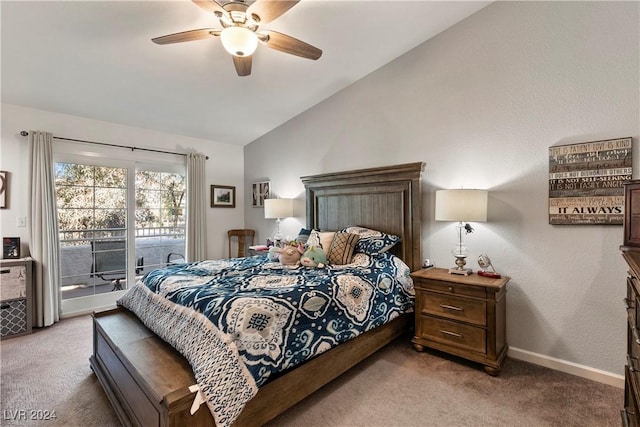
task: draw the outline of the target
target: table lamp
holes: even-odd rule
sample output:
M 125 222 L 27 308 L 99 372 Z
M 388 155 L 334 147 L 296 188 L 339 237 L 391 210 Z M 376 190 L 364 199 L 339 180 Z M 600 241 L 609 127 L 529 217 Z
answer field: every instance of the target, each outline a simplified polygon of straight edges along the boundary
M 465 268 L 468 250 L 464 245 L 462 239 L 463 228 L 466 234 L 473 232 L 473 229 L 468 222 L 486 222 L 487 218 L 488 191 L 475 189 L 453 189 L 449 190 L 442 190 L 436 191 L 435 212 L 435 221 L 457 221 L 458 240 L 452 252 L 456 260 L 455 262 L 457 267 L 449 269 L 449 273 L 453 274 L 468 275 L 472 273 L 471 269 Z
M 274 241 L 279 244 L 283 237 L 280 231 L 280 226 L 281 218 L 285 218 L 293 216 L 293 199 L 280 198 L 278 199 L 264 199 L 264 217 L 267 219 L 271 219 L 276 218 L 277 229 L 274 237 Z

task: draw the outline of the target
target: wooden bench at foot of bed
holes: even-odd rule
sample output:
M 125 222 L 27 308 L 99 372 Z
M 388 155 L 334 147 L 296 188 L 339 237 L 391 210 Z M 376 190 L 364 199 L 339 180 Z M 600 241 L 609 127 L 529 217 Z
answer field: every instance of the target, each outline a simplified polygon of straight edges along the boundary
M 126 309 L 117 309 L 93 314 L 94 336 L 94 353 L 90 359 L 90 363 L 123 425 L 150 427 L 188 426 L 199 427 L 216 425 L 205 403 L 192 417 L 189 411 L 195 395 L 187 388 L 196 383 L 191 368 L 186 359 L 142 324 L 138 318 Z M 259 426 L 272 419 L 355 365 L 387 344 L 408 331 L 412 316 L 404 315 L 383 326 L 368 332 L 321 355 L 280 377 L 262 387 L 254 399 L 248 403 L 234 425 L 241 426 Z

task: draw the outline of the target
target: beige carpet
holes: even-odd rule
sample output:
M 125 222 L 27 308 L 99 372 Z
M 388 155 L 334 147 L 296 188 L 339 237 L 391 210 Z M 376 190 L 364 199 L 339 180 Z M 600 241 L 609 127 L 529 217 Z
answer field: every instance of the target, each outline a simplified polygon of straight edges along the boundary
M 433 352 L 416 353 L 406 338 L 393 343 L 271 422 L 269 427 L 282 426 L 439 426 L 465 427 L 478 426 L 514 426 L 539 427 L 550 426 L 603 427 L 620 425 L 619 409 L 623 406 L 623 390 L 512 359 L 508 359 L 500 377 L 490 377 L 476 365 Z M 32 335 L 0 341 L 0 425 L 41 426 L 116 426 L 120 425 L 87 361 L 92 351 L 90 316 L 64 320 L 52 327 L 37 331 Z M 56 418 L 51 420 L 20 420 L 21 409 L 30 418 L 31 411 L 55 411 Z

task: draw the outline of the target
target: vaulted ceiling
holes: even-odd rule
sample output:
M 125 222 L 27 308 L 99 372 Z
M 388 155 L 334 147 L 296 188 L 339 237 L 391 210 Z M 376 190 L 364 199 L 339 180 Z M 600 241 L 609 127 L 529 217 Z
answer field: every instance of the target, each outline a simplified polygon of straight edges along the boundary
M 190 1 L 4 1 L 0 3 L 1 25 L 1 66 L 2 102 L 227 143 L 245 145 L 486 6 L 488 1 L 369 1 L 303 0 L 281 16 L 259 28 L 285 33 L 322 49 L 322 57 L 315 61 L 291 55 L 260 45 L 253 56 L 252 75 L 238 78 L 231 57 L 223 48 L 218 38 L 166 45 L 152 43 L 151 38 L 192 29 L 221 28 L 218 19 Z

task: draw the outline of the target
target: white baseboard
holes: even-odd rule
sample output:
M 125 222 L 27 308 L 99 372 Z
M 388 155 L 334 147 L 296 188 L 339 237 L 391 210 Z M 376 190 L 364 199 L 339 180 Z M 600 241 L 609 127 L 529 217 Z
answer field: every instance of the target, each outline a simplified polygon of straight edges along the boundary
M 75 317 L 83 315 L 91 314 L 95 312 L 99 312 L 107 310 L 114 309 L 117 307 L 115 303 L 114 304 L 110 304 L 97 307 L 89 309 L 84 308 L 73 311 L 67 311 L 61 314 L 60 318 L 63 319 Z
M 510 347 L 508 351 L 508 356 L 520 360 L 542 366 L 581 377 L 620 388 L 624 388 L 624 376 L 605 371 L 563 360 L 517 348 Z
M 95 311 L 101 311 L 117 307 L 116 306 L 116 301 L 127 291 L 123 290 L 121 291 L 117 291 L 68 299 L 62 300 L 61 308 L 62 308 L 61 318 L 66 318 L 89 314 Z

